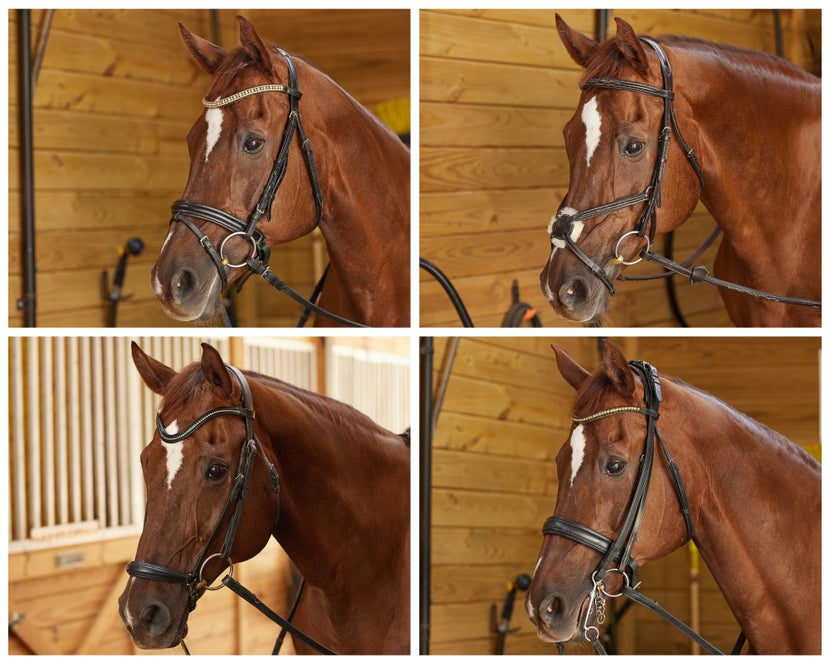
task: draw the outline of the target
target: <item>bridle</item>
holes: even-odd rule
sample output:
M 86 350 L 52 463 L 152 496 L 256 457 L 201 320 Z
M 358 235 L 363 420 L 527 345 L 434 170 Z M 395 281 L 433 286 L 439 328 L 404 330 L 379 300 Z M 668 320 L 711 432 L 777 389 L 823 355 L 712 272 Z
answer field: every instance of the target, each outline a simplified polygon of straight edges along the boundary
M 286 60 L 288 71 L 288 85 L 276 84 L 259 85 L 216 100 L 202 99 L 202 105 L 209 110 L 230 105 L 252 95 L 274 92 L 285 94 L 289 101 L 289 111 L 280 146 L 269 175 L 259 199 L 246 221 L 224 210 L 202 203 L 186 200 L 178 200 L 173 203 L 170 223 L 181 222 L 193 233 L 215 266 L 220 279 L 222 292 L 227 288 L 231 269 L 246 268 L 262 277 L 278 290 L 284 292 L 307 309 L 342 324 L 355 327 L 365 326 L 326 311 L 315 304 L 315 297 L 306 299 L 288 286 L 269 269 L 270 248 L 263 233 L 257 227 L 263 216 L 269 222 L 275 196 L 286 174 L 290 149 L 296 132 L 307 169 L 316 211 L 314 229 L 320 224 L 324 204 L 311 146 L 301 121 L 299 103 L 302 94 L 299 88 L 296 68 L 290 55 L 278 46 L 276 51 Z M 220 226 L 229 232 L 217 248 L 193 221 L 191 216 Z M 234 262 L 226 253 L 226 245 L 232 237 L 239 237 L 249 244 L 250 250 L 247 258 Z
M 187 572 L 146 561 L 131 561 L 125 569 L 130 577 L 184 585 L 188 591 L 188 608 L 182 619 L 182 624 L 186 623 L 189 613 L 195 609 L 198 599 L 204 591 L 214 591 L 228 587 L 268 615 L 285 630 L 300 638 L 324 654 L 334 654 L 329 650 L 315 641 L 286 621 L 261 605 L 258 599 L 233 578 L 233 562 L 230 557 L 250 484 L 255 457 L 259 454 L 266 466 L 271 480 L 271 488 L 276 498 L 275 523 L 279 520 L 281 503 L 279 476 L 274 465 L 269 459 L 254 429 L 255 412 L 253 406 L 250 387 L 244 374 L 234 366 L 226 365 L 227 369 L 235 376 L 241 387 L 241 401 L 239 406 L 220 406 L 206 411 L 185 428 L 174 433 L 169 433 L 164 426 L 159 413 L 156 418 L 156 428 L 162 442 L 169 444 L 181 443 L 195 433 L 210 420 L 219 417 L 241 417 L 245 425 L 245 438 L 242 444 L 237 471 L 222 511 L 193 567 Z M 217 585 L 209 586 L 203 576 L 205 566 L 213 559 L 227 563 L 229 572 Z M 218 552 L 210 553 L 222 528 L 227 522 L 227 527 L 223 543 Z M 182 639 L 185 652 L 189 653 Z
M 652 365 L 641 361 L 632 361 L 628 364 L 641 380 L 644 392 L 644 406 L 621 406 L 607 409 L 585 416 L 572 416 L 573 423 L 583 424 L 626 413 L 633 413 L 645 416 L 647 424 L 646 436 L 635 485 L 628 509 L 617 536 L 613 539 L 585 525 L 559 515 L 548 518 L 542 529 L 542 535 L 561 536 L 593 549 L 604 556 L 591 575 L 592 586 L 582 626 L 585 638 L 593 644 L 598 654 L 607 654 L 599 640 L 600 632 L 599 627 L 605 620 L 605 597 L 623 596 L 652 610 L 713 654 L 724 654 L 710 643 L 653 601 L 639 592 L 638 565 L 632 555 L 642 519 L 654 464 L 656 438 L 666 459 L 686 528 L 686 541 L 691 540 L 693 535 L 690 507 L 679 469 L 656 427 L 662 395 L 658 372 Z M 610 573 L 622 576 L 622 587 L 619 593 L 613 595 L 607 591 L 606 578 Z M 558 644 L 560 651 L 564 655 L 564 646 Z M 596 624 L 591 623 L 592 618 L 596 619 Z
M 569 214 L 558 214 L 552 223 L 550 230 L 551 241 L 564 242 L 580 260 L 604 285 L 611 295 L 615 295 L 615 287 L 604 268 L 586 254 L 577 246 L 572 237 L 574 223 L 604 215 L 629 207 L 645 203 L 644 207 L 636 228 L 623 234 L 617 241 L 612 264 L 632 265 L 639 262 L 640 258 L 628 262 L 620 253 L 623 240 L 632 235 L 646 240 L 645 252 L 649 250 L 656 231 L 656 209 L 661 206 L 661 189 L 671 136 L 672 129 L 703 188 L 703 175 L 695 154 L 684 138 L 677 123 L 674 107 L 673 76 L 668 58 L 660 45 L 647 37 L 640 37 L 642 41 L 654 49 L 659 60 L 663 84 L 661 88 L 635 81 L 603 78 L 591 78 L 583 84 L 583 88 L 601 88 L 628 91 L 663 99 L 663 112 L 658 140 L 656 161 L 649 184 L 643 192 L 626 196 L 598 206 Z
M 623 197 L 588 209 L 567 213 L 563 207 L 550 223 L 549 232 L 551 243 L 555 246 L 567 246 L 594 276 L 601 281 L 611 296 L 616 295 L 614 283 L 603 266 L 580 249 L 572 237 L 575 223 L 609 214 L 636 205 L 645 204 L 635 229 L 624 233 L 617 239 L 613 256 L 607 264 L 611 266 L 636 264 L 643 260 L 659 265 L 666 272 L 640 277 L 618 276 L 619 280 L 638 280 L 668 277 L 675 273 L 689 278 L 690 284 L 708 283 L 751 296 L 789 304 L 821 308 L 821 301 L 777 295 L 710 276 L 708 269 L 702 265 L 692 266 L 693 262 L 710 246 L 720 232 L 719 226 L 685 262 L 678 263 L 650 250 L 656 231 L 656 209 L 662 206 L 661 189 L 671 137 L 673 131 L 702 188 L 704 184 L 703 173 L 695 153 L 683 136 L 677 121 L 674 106 L 673 74 L 670 62 L 659 42 L 647 37 L 638 38 L 653 49 L 659 61 L 663 86 L 657 87 L 636 81 L 593 77 L 583 84 L 582 88 L 599 88 L 626 91 L 663 99 L 663 111 L 658 139 L 656 161 L 649 184 L 643 192 Z M 626 261 L 620 245 L 630 236 L 645 239 L 645 245 L 638 257 Z

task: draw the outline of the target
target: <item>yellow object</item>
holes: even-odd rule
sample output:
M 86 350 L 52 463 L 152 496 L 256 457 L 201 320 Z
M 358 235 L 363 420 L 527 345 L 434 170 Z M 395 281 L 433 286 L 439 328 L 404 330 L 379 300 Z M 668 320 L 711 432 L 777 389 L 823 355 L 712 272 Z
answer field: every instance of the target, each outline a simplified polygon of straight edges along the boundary
M 373 110 L 377 117 L 398 135 L 409 134 L 411 129 L 410 106 L 410 99 L 406 96 L 382 102 L 376 105 Z

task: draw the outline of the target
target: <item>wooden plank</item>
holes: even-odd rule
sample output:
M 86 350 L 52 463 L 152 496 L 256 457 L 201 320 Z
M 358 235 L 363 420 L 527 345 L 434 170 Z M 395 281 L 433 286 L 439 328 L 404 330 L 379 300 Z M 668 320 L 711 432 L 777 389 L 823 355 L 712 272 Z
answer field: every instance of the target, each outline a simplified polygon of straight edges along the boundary
M 75 654 L 95 654 L 102 638 L 112 627 L 118 616 L 117 611 L 104 610 L 99 612 L 86 632 L 81 642 L 75 651 Z M 115 578 L 115 582 L 102 605 L 104 609 L 117 607 L 118 599 L 123 592 L 128 577 L 124 571 L 119 571 Z
M 541 546 L 541 537 L 538 527 L 531 530 L 523 530 L 463 528 L 444 528 L 435 528 L 432 542 L 433 546 L 432 561 L 434 565 L 452 564 L 456 565 L 467 564 L 517 564 L 520 569 L 535 561 Z
M 544 107 L 575 108 L 579 98 L 578 82 L 581 73 L 572 69 L 567 70 L 465 61 L 452 61 L 430 56 L 420 57 L 420 101 L 474 104 L 486 104 L 528 107 Z
M 508 64 L 531 65 L 539 67 L 549 67 L 553 64 L 555 54 L 561 58 L 564 54 L 564 48 L 550 23 L 545 27 L 537 27 L 538 23 L 531 18 L 525 23 L 510 23 L 503 21 L 482 20 L 480 16 L 468 16 L 446 13 L 424 12 L 420 15 L 421 25 L 420 52 L 422 58 L 426 56 L 441 57 L 446 59 L 497 62 Z M 552 12 L 531 9 L 528 14 L 539 13 L 538 21 L 546 20 L 551 23 Z
M 538 528 L 553 511 L 554 500 L 549 496 L 541 498 L 519 493 L 475 492 L 471 491 L 435 489 L 432 492 L 432 519 L 433 527 L 466 527 L 488 529 L 496 529 L 508 524 L 512 527 L 532 529 Z
M 531 194 L 525 189 L 487 189 L 447 192 L 422 192 L 420 199 L 420 229 L 422 238 L 448 237 L 447 242 L 472 241 L 479 235 L 494 231 L 536 230 L 539 246 L 548 247 L 549 243 L 545 230 L 548 221 L 555 213 L 566 193 L 563 187 L 535 188 Z M 469 240 L 462 238 L 466 235 L 471 236 Z
M 565 148 L 561 129 L 573 114 L 573 109 L 537 108 L 527 108 L 508 106 L 490 106 L 475 104 L 453 104 L 434 102 L 422 102 L 420 106 L 421 123 L 423 128 L 420 137 L 420 147 L 462 147 L 472 145 L 483 147 L 542 147 Z
M 552 461 L 559 447 L 567 434 L 568 429 L 533 425 L 497 420 L 487 417 L 445 411 L 440 414 L 434 440 L 435 449 L 449 449 L 478 454 L 497 454 L 541 461 Z
M 566 184 L 568 176 L 567 163 L 557 149 L 487 148 L 472 147 L 468 148 L 425 148 L 421 150 L 420 173 L 421 190 L 426 193 L 486 189 L 544 188 Z

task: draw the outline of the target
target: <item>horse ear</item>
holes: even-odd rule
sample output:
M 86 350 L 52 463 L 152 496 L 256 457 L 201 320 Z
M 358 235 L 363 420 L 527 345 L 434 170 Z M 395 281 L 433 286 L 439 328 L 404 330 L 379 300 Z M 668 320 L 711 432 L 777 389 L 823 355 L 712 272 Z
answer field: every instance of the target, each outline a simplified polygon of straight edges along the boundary
M 171 379 L 177 374 L 174 370 L 155 359 L 149 356 L 133 341 L 131 345 L 131 351 L 134 364 L 145 384 L 155 393 L 163 396 Z
M 236 17 L 239 24 L 240 36 L 240 42 L 243 49 L 258 67 L 267 75 L 273 74 L 273 64 L 271 53 L 265 43 L 259 35 L 251 22 L 243 16 L 237 15 Z
M 615 17 L 615 21 L 617 26 L 616 43 L 618 49 L 629 64 L 631 64 L 638 73 L 644 76 L 648 73 L 648 61 L 643 44 L 630 25 L 625 21 L 619 17 Z
M 202 351 L 201 366 L 202 372 L 205 378 L 216 386 L 224 394 L 231 395 L 233 388 L 233 384 L 231 376 L 226 366 L 224 361 L 218 351 L 207 343 L 202 343 Z
M 208 41 L 193 34 L 181 23 L 179 23 L 180 30 L 183 42 L 201 68 L 209 74 L 213 75 L 228 53 L 225 50 L 218 46 Z
M 599 43 L 568 26 L 560 16 L 556 13 L 556 23 L 559 36 L 571 58 L 579 65 L 585 69 Z
M 556 346 L 551 346 L 555 353 L 558 367 L 561 375 L 573 388 L 578 389 L 587 377 L 590 375 L 588 371 L 575 362 L 564 350 Z
M 602 349 L 602 366 L 603 370 L 622 394 L 626 396 L 633 394 L 635 389 L 635 382 L 634 375 L 629 365 L 620 348 L 610 340 L 604 339 Z

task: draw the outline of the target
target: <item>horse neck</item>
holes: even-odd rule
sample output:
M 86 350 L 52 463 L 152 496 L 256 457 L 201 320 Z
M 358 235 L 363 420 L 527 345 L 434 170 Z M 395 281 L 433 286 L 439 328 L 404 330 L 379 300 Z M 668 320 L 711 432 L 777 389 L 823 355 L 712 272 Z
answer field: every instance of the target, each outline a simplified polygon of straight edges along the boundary
M 310 99 L 324 99 L 325 103 L 316 107 L 313 116 L 309 113 L 306 131 L 314 150 L 324 198 L 324 206 L 320 229 L 325 239 L 332 268 L 331 288 L 338 287 L 342 306 L 365 309 L 369 324 L 408 324 L 408 307 L 405 319 L 390 321 L 376 318 L 381 314 L 372 310 L 371 293 L 405 291 L 408 306 L 410 232 L 410 174 L 409 151 L 399 138 L 328 77 L 315 70 L 315 87 L 303 93 Z M 367 296 L 367 284 L 374 285 Z
M 779 652 L 782 647 L 797 650 L 816 636 L 804 632 L 815 626 L 810 617 L 816 605 L 805 606 L 805 597 L 796 588 L 820 588 L 820 496 L 821 490 L 820 467 L 805 451 L 773 431 L 723 404 L 707 394 L 691 389 L 686 392 L 690 408 L 681 422 L 665 422 L 667 443 L 678 461 L 693 513 L 694 540 L 753 649 L 762 652 Z M 672 445 L 670 431 L 681 431 L 685 428 L 691 432 L 688 440 Z M 687 427 L 691 416 L 695 422 L 695 427 Z
M 407 542 L 409 511 L 409 470 L 408 449 L 398 437 L 380 428 L 364 416 L 338 402 L 285 385 L 275 384 L 264 389 L 260 385 L 253 397 L 257 412 L 257 422 L 264 432 L 260 434 L 263 445 L 277 468 L 280 480 L 281 512 L 273 533 L 302 574 L 311 584 L 332 594 L 349 593 L 349 588 L 372 582 L 399 559 Z M 342 571 L 345 560 L 349 561 L 348 572 Z
M 704 177 L 701 199 L 738 253 L 762 250 L 765 241 L 777 251 L 793 241 L 813 242 L 817 234 L 795 232 L 799 225 L 820 223 L 820 182 L 821 88 L 818 79 L 784 62 L 765 56 L 690 41 L 667 42 L 669 56 L 674 69 L 678 99 L 678 122 L 682 132 L 688 125 L 699 134 L 693 147 L 699 155 Z

